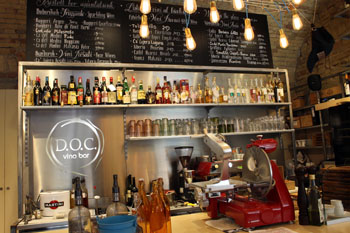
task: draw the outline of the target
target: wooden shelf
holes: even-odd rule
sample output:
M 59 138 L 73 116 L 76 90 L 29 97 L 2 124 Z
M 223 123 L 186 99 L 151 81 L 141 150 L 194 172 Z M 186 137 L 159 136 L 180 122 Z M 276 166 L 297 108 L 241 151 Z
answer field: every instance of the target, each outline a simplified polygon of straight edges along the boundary
M 204 104 L 143 104 L 137 105 L 139 104 L 116 105 L 85 105 L 81 106 L 77 105 L 69 106 L 71 105 L 59 106 L 22 106 L 21 109 L 30 111 L 33 110 L 49 110 L 56 109 L 54 110 L 60 109 L 64 110 L 75 109 L 97 109 L 102 108 L 100 109 L 107 108 L 172 108 L 195 107 L 281 107 L 288 106 L 292 103 L 288 102 L 283 103 L 262 103 L 232 104 L 224 103 L 216 104 L 212 103 Z
M 323 146 L 308 146 L 306 147 L 296 147 L 297 150 L 306 150 L 319 149 L 323 149 Z M 327 146 L 326 145 L 326 149 L 330 149 L 333 147 Z
M 131 137 L 127 136 L 125 140 L 134 141 L 151 140 L 166 139 L 190 138 L 194 138 L 192 139 L 198 138 L 202 138 L 206 135 L 202 134 L 198 134 L 194 135 L 184 135 L 164 136 L 149 136 L 135 137 Z M 286 133 L 290 133 L 294 131 L 294 129 L 284 129 L 286 130 L 282 130 L 262 131 L 258 131 L 240 132 L 226 133 L 222 133 L 222 135 L 227 136 L 236 136 L 247 135 L 266 134 L 273 134 Z
M 303 130 L 316 129 L 321 127 L 321 125 L 317 125 L 313 126 L 300 128 L 295 128 L 296 131 Z M 328 127 L 328 124 L 324 124 L 323 127 Z

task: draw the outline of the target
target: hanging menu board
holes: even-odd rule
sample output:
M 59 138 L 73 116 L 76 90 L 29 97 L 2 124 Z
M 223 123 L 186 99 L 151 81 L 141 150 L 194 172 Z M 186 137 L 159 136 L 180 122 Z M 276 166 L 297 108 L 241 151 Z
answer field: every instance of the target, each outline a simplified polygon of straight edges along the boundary
M 121 42 L 120 19 L 115 1 L 109 0 L 88 1 L 70 0 L 57 0 L 53 1 L 41 0 L 28 0 L 27 9 L 27 60 L 54 62 L 116 62 L 121 61 L 121 57 L 120 46 Z
M 209 22 L 209 8 L 199 8 L 190 18 L 189 26 L 197 45 L 196 49 L 192 51 L 186 50 L 184 29 L 187 25 L 182 5 L 152 4 L 152 11 L 147 15 L 150 32 L 149 38 L 144 39 L 139 36 L 139 30 L 141 19 L 141 14 L 139 10 L 139 2 L 123 1 L 93 1 L 63 0 L 55 1 L 37 0 L 32 3 L 28 0 L 28 32 L 33 32 L 27 34 L 27 59 L 38 61 L 71 62 L 113 62 L 163 64 L 228 66 L 241 67 L 272 68 L 273 64 L 268 30 L 267 19 L 266 15 L 249 14 L 256 38 L 250 42 L 244 41 L 244 25 L 245 13 L 230 11 L 219 11 L 222 19 L 216 24 Z

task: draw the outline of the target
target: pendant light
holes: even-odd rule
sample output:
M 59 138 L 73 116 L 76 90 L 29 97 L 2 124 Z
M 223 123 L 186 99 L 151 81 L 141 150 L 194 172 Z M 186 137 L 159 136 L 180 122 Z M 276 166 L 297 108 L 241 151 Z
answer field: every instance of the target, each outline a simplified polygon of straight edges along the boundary
M 146 38 L 148 37 L 150 32 L 149 31 L 149 27 L 147 21 L 147 15 L 142 15 L 141 20 L 141 22 L 139 34 L 141 38 Z
M 233 8 L 236 10 L 241 10 L 243 9 L 245 5 L 243 0 L 233 0 Z
M 246 18 L 245 21 L 245 27 L 244 36 L 245 40 L 250 41 L 252 41 L 254 38 L 255 37 L 253 29 L 251 25 L 251 22 L 249 18 Z
M 184 0 L 184 11 L 189 14 L 190 14 L 194 13 L 197 9 L 197 5 L 196 0 Z
M 293 19 L 292 17 L 293 25 L 293 29 L 296 30 L 300 30 L 303 26 L 302 20 L 301 19 L 296 10 L 293 10 Z
M 151 5 L 150 0 L 141 0 L 140 7 L 140 12 L 143 14 L 147 14 L 151 12 Z
M 210 4 L 210 21 L 213 23 L 218 23 L 220 19 L 220 16 L 218 11 L 216 5 L 215 1 L 211 1 Z
M 186 41 L 186 45 L 187 49 L 192 51 L 193 50 L 196 48 L 196 43 L 191 33 L 190 28 L 186 27 L 185 30 Z
M 297 5 L 298 5 L 304 0 L 293 0 L 293 3 Z
M 280 34 L 280 47 L 283 48 L 287 48 L 289 45 L 289 43 L 287 38 L 282 28 L 279 30 Z

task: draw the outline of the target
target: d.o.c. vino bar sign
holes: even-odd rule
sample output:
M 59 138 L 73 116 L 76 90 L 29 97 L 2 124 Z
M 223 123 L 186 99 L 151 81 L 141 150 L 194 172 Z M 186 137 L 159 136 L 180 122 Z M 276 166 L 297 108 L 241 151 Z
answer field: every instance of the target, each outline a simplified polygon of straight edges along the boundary
M 216 25 L 209 21 L 209 8 L 199 8 L 190 18 L 190 27 L 198 47 L 192 51 L 187 50 L 185 44 L 185 35 L 184 30 L 186 22 L 182 6 L 159 4 L 152 3 L 152 10 L 148 17 L 150 32 L 149 38 L 143 40 L 139 35 L 139 28 L 141 20 L 141 14 L 139 10 L 139 1 L 135 2 L 103 0 L 97 1 L 59 0 L 55 1 L 41 0 L 28 0 L 27 25 L 27 60 L 36 61 L 63 62 L 103 62 L 122 62 L 133 63 L 207 65 L 244 67 L 273 68 L 272 57 L 266 15 L 249 14 L 255 34 L 255 39 L 250 42 L 244 41 L 244 23 L 245 13 L 230 11 L 220 11 L 221 19 Z

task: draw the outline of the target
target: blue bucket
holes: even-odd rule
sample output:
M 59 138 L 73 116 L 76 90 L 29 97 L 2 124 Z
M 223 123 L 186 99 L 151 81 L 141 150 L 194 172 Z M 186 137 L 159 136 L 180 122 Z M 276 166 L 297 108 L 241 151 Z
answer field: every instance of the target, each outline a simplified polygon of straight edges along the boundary
M 101 219 L 97 219 L 98 227 L 100 233 L 135 233 L 136 231 L 136 225 L 137 225 L 136 221 L 137 217 L 136 216 L 128 215 L 117 215 L 119 216 L 106 217 L 108 218 Z

